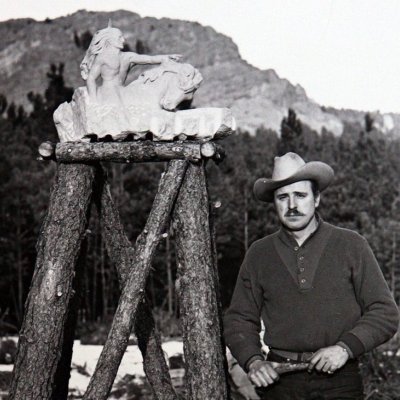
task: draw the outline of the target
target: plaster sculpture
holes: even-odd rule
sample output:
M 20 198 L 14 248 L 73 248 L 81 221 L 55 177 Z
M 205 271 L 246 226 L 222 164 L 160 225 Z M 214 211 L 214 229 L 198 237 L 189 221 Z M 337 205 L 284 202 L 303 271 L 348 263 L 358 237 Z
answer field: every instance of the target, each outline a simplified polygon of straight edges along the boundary
M 71 102 L 61 104 L 54 114 L 54 119 L 58 133 L 61 142 L 89 140 L 92 136 L 99 139 L 109 136 L 115 140 L 120 140 L 131 134 L 134 139 L 144 138 L 151 131 L 154 140 L 171 140 L 177 137 L 184 138 L 188 136 L 195 138 L 208 139 L 226 136 L 235 129 L 235 122 L 229 109 L 223 108 L 205 108 L 193 110 L 174 111 L 178 105 L 184 101 L 192 99 L 195 92 L 202 82 L 202 77 L 198 70 L 189 64 L 179 63 L 180 55 L 161 55 L 151 56 L 122 51 L 124 44 L 124 38 L 121 31 L 109 25 L 107 28 L 97 31 L 92 40 L 81 65 L 81 74 L 87 85 L 76 89 Z M 141 74 L 138 79 L 127 85 L 125 83 L 130 69 L 136 64 L 160 64 L 158 66 Z

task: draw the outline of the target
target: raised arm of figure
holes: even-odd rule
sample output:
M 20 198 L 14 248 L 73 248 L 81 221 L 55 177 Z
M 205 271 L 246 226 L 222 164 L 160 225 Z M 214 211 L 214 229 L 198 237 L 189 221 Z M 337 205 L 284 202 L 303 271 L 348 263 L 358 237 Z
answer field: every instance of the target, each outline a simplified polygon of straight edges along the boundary
M 183 56 L 178 54 L 166 55 L 157 55 L 153 56 L 149 55 L 143 55 L 132 52 L 127 53 L 129 54 L 128 59 L 130 63 L 139 64 L 160 64 L 163 62 L 171 60 L 174 61 L 179 61 L 182 57 Z

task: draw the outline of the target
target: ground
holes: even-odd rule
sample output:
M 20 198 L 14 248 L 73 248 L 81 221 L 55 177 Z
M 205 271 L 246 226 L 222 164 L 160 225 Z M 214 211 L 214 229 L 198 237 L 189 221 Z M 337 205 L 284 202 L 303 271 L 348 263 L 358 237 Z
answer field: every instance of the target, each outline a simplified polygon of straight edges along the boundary
M 102 349 L 101 345 L 82 345 L 79 340 L 75 340 L 73 353 L 71 377 L 69 386 L 70 390 L 71 399 L 79 399 L 85 391 L 95 367 Z M 144 379 L 143 362 L 141 353 L 137 345 L 132 345 L 127 348 L 118 371 L 113 390 L 120 393 L 125 391 L 120 388 L 125 384 L 137 383 L 138 388 L 144 384 Z M 183 346 L 182 341 L 172 340 L 164 343 L 162 346 L 168 361 L 171 357 L 183 355 Z M 8 381 L 13 368 L 13 364 L 0 364 L 0 382 L 4 379 Z M 175 385 L 181 386 L 184 372 L 183 369 L 175 369 L 171 371 L 171 376 Z M 2 399 L 1 386 L 0 388 L 0 400 Z M 126 396 L 113 398 L 123 399 Z M 130 397 L 134 399 L 137 397 Z

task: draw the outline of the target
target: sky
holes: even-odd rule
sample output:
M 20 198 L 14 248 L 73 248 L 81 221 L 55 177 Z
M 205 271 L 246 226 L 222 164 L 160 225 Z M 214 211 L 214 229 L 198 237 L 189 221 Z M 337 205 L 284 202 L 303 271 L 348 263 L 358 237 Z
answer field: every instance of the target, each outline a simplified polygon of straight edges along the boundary
M 294 84 L 300 84 L 310 97 L 322 105 L 369 111 L 400 112 L 400 0 L 168 0 L 32 0 L 0 0 L 0 20 L 29 17 L 39 20 L 66 15 L 81 9 L 93 11 L 110 11 L 120 9 L 130 10 L 143 16 L 164 17 L 194 21 L 213 27 L 216 31 L 228 35 L 238 46 L 241 56 L 249 63 L 261 69 L 271 68 Z

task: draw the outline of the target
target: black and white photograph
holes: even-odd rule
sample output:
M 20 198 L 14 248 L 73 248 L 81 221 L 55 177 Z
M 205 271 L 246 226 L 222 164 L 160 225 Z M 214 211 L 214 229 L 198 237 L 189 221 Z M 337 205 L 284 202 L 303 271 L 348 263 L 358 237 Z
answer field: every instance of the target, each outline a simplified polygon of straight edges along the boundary
M 367 0 L 95 0 L 0 0 L 0 400 L 400 400 L 400 76 L 400 1 Z

